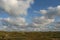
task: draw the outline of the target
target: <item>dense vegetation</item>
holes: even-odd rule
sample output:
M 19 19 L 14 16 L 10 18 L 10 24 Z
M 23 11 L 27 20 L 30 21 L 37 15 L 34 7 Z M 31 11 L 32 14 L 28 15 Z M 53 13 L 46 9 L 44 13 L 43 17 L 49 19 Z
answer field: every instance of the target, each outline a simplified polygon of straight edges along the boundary
M 0 40 L 52 40 L 52 38 L 60 38 L 60 32 L 6 32 L 0 31 Z

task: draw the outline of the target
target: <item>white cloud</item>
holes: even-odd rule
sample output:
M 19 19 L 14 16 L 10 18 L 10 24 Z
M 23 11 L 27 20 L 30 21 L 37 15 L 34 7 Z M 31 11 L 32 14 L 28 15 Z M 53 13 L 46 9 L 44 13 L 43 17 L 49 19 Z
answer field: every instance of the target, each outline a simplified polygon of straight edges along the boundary
M 27 15 L 28 8 L 31 6 L 29 5 L 34 3 L 34 0 L 0 0 L 0 8 L 2 9 L 10 15 L 10 17 L 6 18 L 0 18 L 0 25 L 2 30 L 5 29 L 3 30 L 9 31 L 13 29 L 16 30 L 24 30 L 19 28 L 22 28 L 20 27 L 25 28 L 28 24 L 25 19 L 26 18 L 20 17 L 17 16 L 22 15 Z
M 55 20 L 55 18 L 60 16 L 60 5 L 56 6 L 58 7 L 48 7 L 47 10 L 43 9 L 44 10 L 40 10 L 40 12 L 38 11 L 35 12 L 39 13 L 43 15 L 42 17 L 38 17 L 33 20 L 34 25 L 38 27 L 39 26 L 40 26 L 42 31 L 46 30 L 47 32 L 47 30 L 52 31 L 60 31 L 60 22 L 56 22 L 56 20 L 60 20 L 58 19 Z
M 17 16 L 21 14 L 26 15 L 27 13 L 27 11 L 30 6 L 30 4 L 34 1 L 32 0 L 24 0 L 26 1 L 22 0 L 0 0 L 0 7 L 2 8 L 11 15 L 13 16 Z
M 9 18 L 11 17 L 7 18 L 0 18 L 0 24 L 1 28 L 0 29 L 2 29 L 10 31 L 10 30 L 13 31 L 11 30 L 16 30 L 21 31 L 19 30 L 24 31 L 22 30 L 26 31 L 38 31 L 36 30 L 43 31 L 48 31 L 49 30 L 54 31 L 52 30 L 58 31 L 56 30 L 60 31 L 60 27 L 59 29 L 60 23 L 59 22 L 53 23 L 55 22 L 55 18 L 56 16 L 60 16 L 60 5 L 56 7 L 48 7 L 46 11 L 45 9 L 43 10 L 39 10 L 41 11 L 37 13 L 40 13 L 44 15 L 40 17 L 38 17 L 38 16 L 32 19 L 32 23 L 31 24 L 27 23 L 26 22 L 25 18 L 21 17 L 18 17 L 14 18 L 16 17 Z M 33 0 L 28 0 L 24 1 L 20 0 L 16 1 L 18 0 L 12 0 L 14 1 L 10 0 L 3 0 L 5 1 L 0 0 L 0 4 L 1 2 L 0 7 L 2 7 L 4 9 L 6 9 L 4 10 L 10 14 L 10 15 L 15 16 L 19 16 L 17 15 L 22 14 L 26 15 L 27 11 L 27 10 L 30 6 L 30 4 L 32 1 Z M 54 26 L 51 26 L 49 25 L 53 25 Z M 36 12 L 38 11 L 34 11 Z M 2 5 L 1 6 L 1 4 L 2 4 Z M 51 23 L 52 23 L 53 24 L 51 24 Z M 22 28 L 23 28 L 24 29 L 22 29 Z
M 25 18 L 20 17 L 18 18 L 2 18 L 1 21 L 4 22 L 4 21 L 9 23 L 13 25 L 14 24 L 20 26 L 21 25 L 25 25 L 26 23 L 26 22 Z
M 47 26 L 50 31 L 60 31 L 60 22 L 53 22 L 51 23 Z
M 57 22 L 53 23 L 54 27 L 54 31 L 60 31 L 60 22 Z
M 18 18 L 14 19 L 10 18 L 3 18 L 5 19 L 1 18 L 0 21 L 1 24 L 0 25 L 0 30 L 11 31 L 60 31 L 60 22 L 54 22 L 54 19 L 46 19 L 43 15 L 42 17 L 38 17 L 34 18 L 32 23 L 31 24 L 27 24 L 25 19 L 23 18 Z
M 10 31 L 18 31 L 16 30 L 21 31 L 20 29 L 21 27 L 21 29 L 26 27 L 28 24 L 25 19 L 25 18 L 20 17 L 18 18 L 1 18 L 0 21 L 0 30 L 1 30 L 5 31 L 3 30 Z
M 33 21 L 34 25 L 39 26 L 44 26 L 51 23 L 52 22 L 54 22 L 54 19 L 48 19 L 44 17 L 46 16 L 41 16 L 43 17 L 37 17 L 33 19 Z
M 60 16 L 60 5 L 59 5 L 55 7 L 48 7 L 47 9 L 43 9 L 39 11 L 34 11 L 34 12 L 42 14 L 44 16 L 49 19 L 53 19 L 57 16 Z
M 48 12 L 45 10 L 40 10 L 40 13 L 45 14 Z

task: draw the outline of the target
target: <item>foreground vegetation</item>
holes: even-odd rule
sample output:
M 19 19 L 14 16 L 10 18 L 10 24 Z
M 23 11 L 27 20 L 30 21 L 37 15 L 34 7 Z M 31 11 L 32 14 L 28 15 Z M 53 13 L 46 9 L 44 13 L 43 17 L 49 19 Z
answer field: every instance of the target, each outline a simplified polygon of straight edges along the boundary
M 6 32 L 0 31 L 0 40 L 54 40 L 52 38 L 60 38 L 60 32 Z M 60 39 L 59 39 L 59 40 L 60 40 Z

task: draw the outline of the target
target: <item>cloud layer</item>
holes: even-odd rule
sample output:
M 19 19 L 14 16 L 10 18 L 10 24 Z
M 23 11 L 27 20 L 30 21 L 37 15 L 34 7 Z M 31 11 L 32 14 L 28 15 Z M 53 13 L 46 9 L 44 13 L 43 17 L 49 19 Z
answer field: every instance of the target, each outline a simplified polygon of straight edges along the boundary
M 50 19 L 54 19 L 56 16 L 60 16 L 60 5 L 56 6 L 58 7 L 48 7 L 47 10 L 40 10 L 40 13 L 44 15 L 48 18 Z
M 44 26 L 51 23 L 52 22 L 54 22 L 54 19 L 48 19 L 44 16 L 40 16 L 42 17 L 36 17 L 33 19 L 33 23 L 37 26 Z
M 38 11 L 40 12 L 34 11 L 41 14 L 44 16 L 39 16 L 41 17 L 37 16 L 32 18 L 32 22 L 31 23 L 27 23 L 26 20 L 27 19 L 23 17 L 19 17 L 17 16 L 23 15 L 27 15 L 27 11 L 30 6 L 31 3 L 33 3 L 33 0 L 0 0 L 0 8 L 4 9 L 4 11 L 8 13 L 10 16 L 11 17 L 5 18 L 0 18 L 0 30 L 11 31 L 60 31 L 60 22 L 56 22 L 55 19 L 57 16 L 60 16 L 60 5 L 59 5 L 56 7 L 48 7 L 46 11 L 45 9 Z
M 4 9 L 7 13 L 8 12 L 9 15 L 14 16 L 18 16 L 22 14 L 25 15 L 27 15 L 27 11 L 30 6 L 31 3 L 33 3 L 33 0 L 24 0 L 26 1 L 22 0 L 0 0 L 0 8 Z

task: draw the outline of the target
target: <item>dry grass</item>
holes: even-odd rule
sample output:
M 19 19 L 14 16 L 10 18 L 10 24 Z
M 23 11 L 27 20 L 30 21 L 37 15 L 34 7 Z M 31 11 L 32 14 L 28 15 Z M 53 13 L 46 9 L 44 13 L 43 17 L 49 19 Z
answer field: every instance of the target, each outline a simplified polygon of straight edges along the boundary
M 52 38 L 60 38 L 60 32 L 6 32 L 0 31 L 0 40 L 52 40 Z

